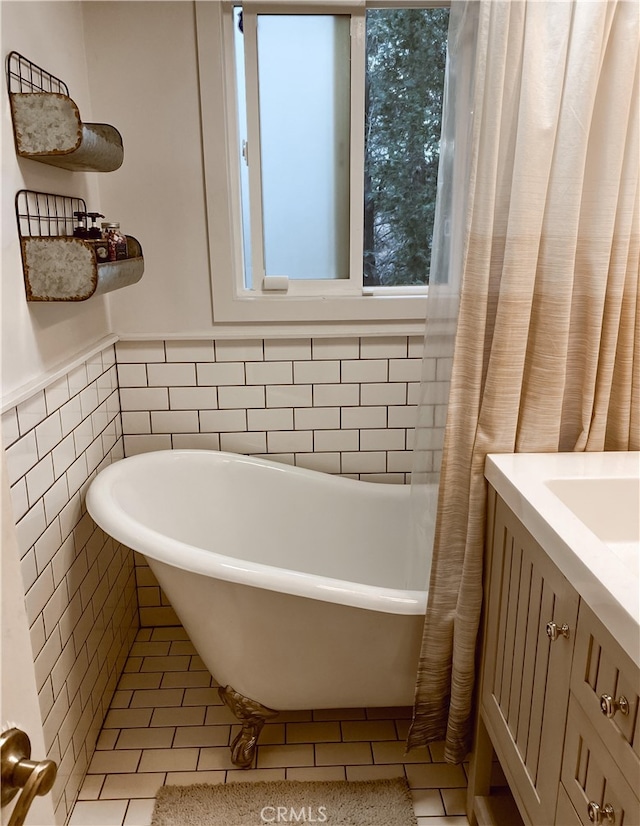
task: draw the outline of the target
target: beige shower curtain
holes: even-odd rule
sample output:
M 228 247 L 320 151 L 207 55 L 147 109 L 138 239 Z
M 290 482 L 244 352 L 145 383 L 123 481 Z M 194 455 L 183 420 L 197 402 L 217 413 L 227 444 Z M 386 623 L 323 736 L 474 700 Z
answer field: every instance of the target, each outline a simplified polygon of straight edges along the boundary
M 638 306 L 639 234 L 639 146 L 638 119 L 639 5 L 633 0 L 476 0 L 474 11 L 477 22 L 467 204 L 464 219 L 460 304 L 447 416 L 427 614 L 416 691 L 415 712 L 407 747 L 446 739 L 445 756 L 451 763 L 463 760 L 470 750 L 477 631 L 481 607 L 486 488 L 483 472 L 486 453 L 640 450 L 640 316 Z M 466 0 L 453 0 L 454 7 L 474 5 Z

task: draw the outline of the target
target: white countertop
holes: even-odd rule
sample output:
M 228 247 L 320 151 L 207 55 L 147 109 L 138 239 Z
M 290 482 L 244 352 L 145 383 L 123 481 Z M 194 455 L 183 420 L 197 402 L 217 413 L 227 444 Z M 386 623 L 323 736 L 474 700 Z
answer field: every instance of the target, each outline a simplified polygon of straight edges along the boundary
M 640 452 L 604 452 L 598 453 L 515 454 L 488 455 L 485 466 L 485 477 L 521 521 L 590 608 L 633 660 L 640 667 Z

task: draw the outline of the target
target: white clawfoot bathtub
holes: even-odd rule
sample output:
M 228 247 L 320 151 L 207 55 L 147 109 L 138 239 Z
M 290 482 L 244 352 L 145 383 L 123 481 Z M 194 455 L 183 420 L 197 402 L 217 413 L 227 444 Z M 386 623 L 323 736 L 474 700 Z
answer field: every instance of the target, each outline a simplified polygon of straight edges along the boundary
M 87 492 L 88 513 L 110 536 L 144 555 L 208 669 L 222 686 L 229 685 L 243 696 L 274 710 L 412 705 L 426 601 L 428 559 L 411 559 L 409 486 L 361 482 L 235 454 L 212 451 L 178 450 L 142 454 L 119 461 L 99 473 Z

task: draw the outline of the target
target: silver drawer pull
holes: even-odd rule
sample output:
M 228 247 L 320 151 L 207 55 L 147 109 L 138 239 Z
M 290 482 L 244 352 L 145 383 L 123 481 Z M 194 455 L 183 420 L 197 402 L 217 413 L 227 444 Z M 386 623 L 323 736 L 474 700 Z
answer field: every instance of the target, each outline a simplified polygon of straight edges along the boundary
M 554 622 L 548 622 L 546 626 L 546 634 L 552 642 L 558 639 L 558 637 L 562 636 L 569 639 L 570 635 L 570 627 L 566 624 L 558 625 Z
M 615 823 L 615 810 L 611 804 L 605 804 L 601 807 L 595 802 L 592 801 L 588 803 L 587 811 L 589 819 L 592 823 L 599 824 L 606 823 Z
M 616 701 L 612 696 L 605 693 L 600 696 L 600 707 L 603 714 L 608 718 L 613 718 L 617 711 L 624 715 L 628 715 L 629 711 L 629 702 L 622 694 Z

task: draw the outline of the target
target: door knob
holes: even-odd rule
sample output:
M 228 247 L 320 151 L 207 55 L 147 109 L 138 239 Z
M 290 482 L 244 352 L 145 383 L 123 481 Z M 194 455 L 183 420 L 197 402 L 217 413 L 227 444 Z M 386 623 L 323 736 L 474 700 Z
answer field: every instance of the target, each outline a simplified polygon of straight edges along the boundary
M 22 790 L 9 819 L 7 826 L 22 826 L 34 797 L 47 794 L 53 787 L 57 773 L 56 763 L 50 760 L 36 761 L 29 760 L 31 753 L 31 744 L 27 734 L 15 727 L 3 732 L 0 738 L 1 806 L 3 807 L 8 804 L 18 792 Z

